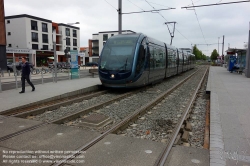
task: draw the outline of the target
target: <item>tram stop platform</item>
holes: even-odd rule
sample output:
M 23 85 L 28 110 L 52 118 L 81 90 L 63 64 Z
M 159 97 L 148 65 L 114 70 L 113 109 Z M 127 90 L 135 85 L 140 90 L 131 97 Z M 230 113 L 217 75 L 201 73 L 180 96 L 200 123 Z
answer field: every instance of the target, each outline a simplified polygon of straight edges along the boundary
M 210 166 L 229 166 L 233 165 L 244 166 L 250 166 L 250 79 L 245 77 L 245 75 L 240 75 L 236 73 L 231 73 L 222 67 L 215 66 L 211 66 L 210 68 L 206 92 L 210 92 L 210 159 Z
M 58 99 L 62 97 L 70 96 L 71 95 L 76 95 L 85 92 L 96 90 L 101 83 L 99 77 L 94 77 L 96 78 L 86 78 L 74 79 L 70 80 L 58 81 L 57 83 L 53 83 L 53 82 L 35 85 L 35 91 L 31 92 L 32 88 L 28 85 L 25 89 L 25 93 L 21 94 L 18 93 L 21 91 L 21 88 L 2 91 L 0 94 L 0 112 L 7 110 L 9 110 L 19 108 L 30 104 L 35 103 L 39 104 L 39 102 L 49 101 L 53 99 Z

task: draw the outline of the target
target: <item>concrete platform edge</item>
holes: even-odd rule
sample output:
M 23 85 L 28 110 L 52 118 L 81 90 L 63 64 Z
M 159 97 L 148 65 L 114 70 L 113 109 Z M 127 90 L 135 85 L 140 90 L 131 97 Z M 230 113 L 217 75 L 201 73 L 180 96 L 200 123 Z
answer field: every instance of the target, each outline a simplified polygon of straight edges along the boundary
M 16 109 L 20 109 L 25 108 L 29 106 L 36 105 L 38 105 L 42 103 L 47 102 L 51 100 L 54 100 L 63 98 L 72 96 L 85 93 L 93 91 L 100 89 L 100 85 L 96 85 L 92 86 L 85 88 L 77 90 L 71 92 L 63 93 L 59 95 L 55 96 L 45 99 L 44 99 L 31 103 L 20 106 L 5 110 L 2 110 L 1 113 L 2 114 L 6 112 L 11 111 Z
M 218 95 L 212 91 L 211 90 L 211 86 L 213 79 L 213 74 L 210 68 L 206 91 L 210 91 L 210 135 L 210 166 L 226 166 L 226 162 L 221 156 L 221 155 L 224 151 L 224 145 L 222 128 L 221 124 L 221 120 L 219 110 L 219 106 Z

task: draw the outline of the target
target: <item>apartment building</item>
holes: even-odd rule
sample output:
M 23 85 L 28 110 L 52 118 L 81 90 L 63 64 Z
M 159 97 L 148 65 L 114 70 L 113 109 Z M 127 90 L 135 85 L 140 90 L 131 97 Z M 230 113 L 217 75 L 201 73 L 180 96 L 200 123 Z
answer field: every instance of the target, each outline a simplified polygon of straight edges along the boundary
M 7 68 L 6 59 L 6 44 L 5 27 L 5 20 L 4 5 L 4 1 L 2 0 L 0 0 L 0 68 L 4 70 L 8 69 Z
M 14 50 L 33 50 L 31 54 L 27 54 L 29 61 L 37 66 L 47 65 L 47 61 L 53 61 L 54 57 L 53 37 L 53 31 L 56 30 L 56 53 L 58 61 L 61 62 L 66 61 L 64 54 L 64 49 L 73 50 L 80 50 L 80 29 L 81 28 L 61 23 L 55 23 L 50 20 L 29 15 L 26 14 L 18 15 L 9 16 L 5 17 L 6 31 L 6 38 L 7 44 L 6 42 L 7 52 L 7 59 L 13 59 L 11 52 L 8 52 L 8 50 L 16 51 Z M 22 56 L 27 56 L 19 53 L 21 51 L 17 51 L 15 54 L 17 60 Z
M 118 35 L 118 31 L 103 31 L 105 32 L 101 32 L 94 34 L 92 34 L 92 39 L 89 39 L 89 59 L 87 56 L 85 60 L 87 62 L 97 62 L 99 61 L 99 57 L 101 53 L 103 47 L 108 39 L 109 38 L 115 35 Z M 136 32 L 129 30 L 124 30 L 123 29 L 122 34 L 135 33 L 137 33 Z

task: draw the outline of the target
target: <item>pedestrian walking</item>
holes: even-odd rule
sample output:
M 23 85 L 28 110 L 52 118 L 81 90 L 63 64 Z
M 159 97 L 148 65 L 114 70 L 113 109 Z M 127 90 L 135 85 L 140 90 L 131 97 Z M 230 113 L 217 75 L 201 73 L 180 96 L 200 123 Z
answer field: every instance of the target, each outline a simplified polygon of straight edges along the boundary
M 34 86 L 30 80 L 30 66 L 28 62 L 26 61 L 26 57 L 22 57 L 22 74 L 21 78 L 22 84 L 22 91 L 18 92 L 21 94 L 21 93 L 25 93 L 25 80 L 27 81 L 32 88 L 32 92 L 35 91 L 35 87 Z

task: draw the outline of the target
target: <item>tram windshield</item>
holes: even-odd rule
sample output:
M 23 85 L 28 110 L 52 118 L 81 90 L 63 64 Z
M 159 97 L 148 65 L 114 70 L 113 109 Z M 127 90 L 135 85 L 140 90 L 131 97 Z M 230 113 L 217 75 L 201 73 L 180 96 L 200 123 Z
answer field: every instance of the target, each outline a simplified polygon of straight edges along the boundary
M 139 36 L 137 35 L 128 35 L 124 36 L 116 36 L 109 39 L 105 45 L 101 56 L 100 69 L 103 70 L 115 70 L 120 72 L 125 71 L 131 70 L 132 67 L 134 54 L 137 41 Z

